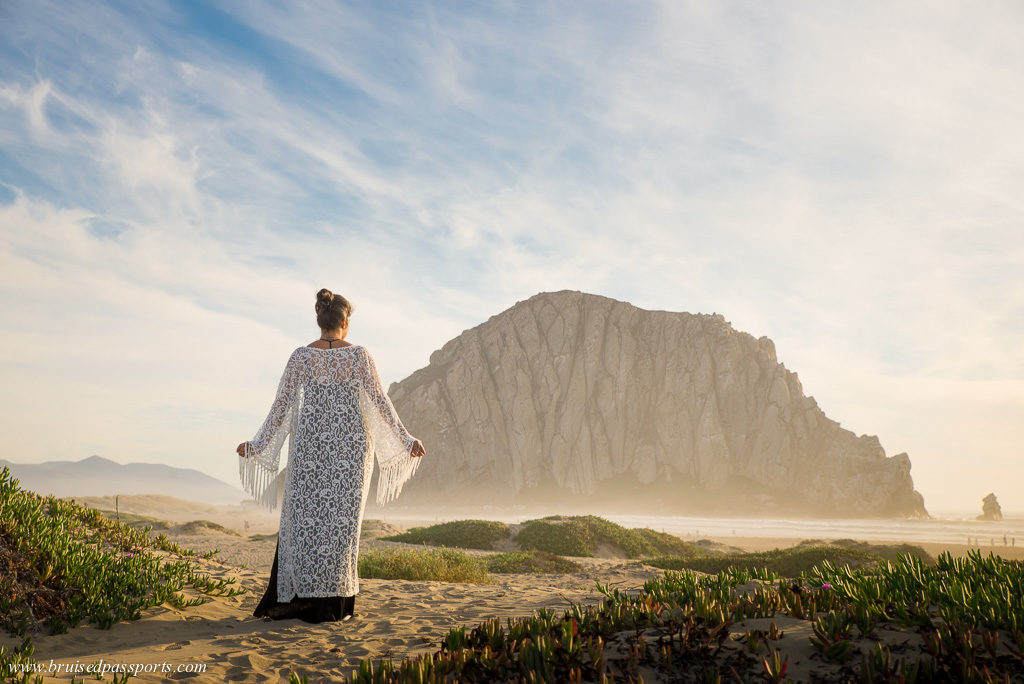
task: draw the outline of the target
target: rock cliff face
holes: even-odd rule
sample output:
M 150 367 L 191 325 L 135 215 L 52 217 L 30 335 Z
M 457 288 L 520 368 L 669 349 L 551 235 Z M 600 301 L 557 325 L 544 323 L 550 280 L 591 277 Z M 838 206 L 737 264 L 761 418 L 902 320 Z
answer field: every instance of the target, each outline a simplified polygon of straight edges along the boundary
M 876 436 L 857 436 L 825 416 L 812 397 L 805 397 L 796 375 L 777 361 L 773 341 L 737 331 L 720 315 L 647 311 L 606 297 L 563 291 L 537 294 L 462 334 L 431 355 L 429 365 L 390 387 L 389 393 L 407 427 L 426 444 L 429 453 L 397 502 L 411 506 L 445 503 L 506 505 L 544 503 L 596 512 L 756 514 L 876 517 L 926 515 L 922 496 L 914 490 L 906 453 L 888 457 Z

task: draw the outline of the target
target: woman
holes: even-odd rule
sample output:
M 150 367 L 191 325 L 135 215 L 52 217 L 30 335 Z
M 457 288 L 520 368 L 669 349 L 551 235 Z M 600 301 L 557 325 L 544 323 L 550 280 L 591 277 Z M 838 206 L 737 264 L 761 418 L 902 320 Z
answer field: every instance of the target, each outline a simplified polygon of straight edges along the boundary
M 315 307 L 321 338 L 291 352 L 268 417 L 253 440 L 237 445 L 242 486 L 262 505 L 273 511 L 278 499 L 277 475 L 280 452 L 285 436 L 290 438 L 278 539 L 269 585 L 254 613 L 255 617 L 298 618 L 311 622 L 349 619 L 353 615 L 355 595 L 358 591 L 358 550 L 361 524 L 375 459 L 380 468 L 376 499 L 381 505 L 394 498 L 417 467 L 425 447 L 405 429 L 383 387 L 372 356 L 364 347 L 346 342 L 352 307 L 345 298 L 322 288 L 317 294 Z

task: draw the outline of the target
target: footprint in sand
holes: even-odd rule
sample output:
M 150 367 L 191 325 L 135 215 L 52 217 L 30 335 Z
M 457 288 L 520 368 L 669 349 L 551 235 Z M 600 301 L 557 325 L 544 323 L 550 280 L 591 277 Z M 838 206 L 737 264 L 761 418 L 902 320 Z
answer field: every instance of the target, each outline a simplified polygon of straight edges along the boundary
M 240 655 L 230 656 L 227 661 L 237 668 L 246 668 L 250 673 L 263 672 L 269 670 L 274 663 L 270 659 L 255 653 L 246 653 Z
M 294 641 L 294 636 L 287 632 L 272 632 L 265 634 L 265 638 L 270 641 L 278 642 L 285 641 Z
M 258 673 L 254 673 L 242 667 L 232 667 L 223 674 L 226 681 L 245 681 L 249 680 L 260 681 L 264 681 L 267 677 Z
M 165 646 L 160 649 L 164 651 L 171 650 L 177 650 L 190 645 L 193 643 L 189 640 L 184 640 L 165 645 Z

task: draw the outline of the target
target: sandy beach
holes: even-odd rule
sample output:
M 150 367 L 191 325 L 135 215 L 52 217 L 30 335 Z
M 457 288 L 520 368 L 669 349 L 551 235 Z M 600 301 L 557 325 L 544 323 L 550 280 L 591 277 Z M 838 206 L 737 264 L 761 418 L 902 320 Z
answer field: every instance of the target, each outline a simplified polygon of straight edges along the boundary
M 556 575 L 495 575 L 496 584 L 485 585 L 362 579 L 353 620 L 343 623 L 308 624 L 299 620 L 268 620 L 250 615 L 266 588 L 274 550 L 274 540 L 254 541 L 247 552 L 235 547 L 228 555 L 234 560 L 248 560 L 249 569 L 217 560 L 196 559 L 203 571 L 217 578 L 233 578 L 249 592 L 237 597 L 214 597 L 202 606 L 180 610 L 164 605 L 146 610 L 140 620 L 120 623 L 109 630 L 100 630 L 91 625 L 80 626 L 63 635 L 33 637 L 36 661 L 46 667 L 52 659 L 55 663 L 87 665 L 91 662 L 164 664 L 171 668 L 204 666 L 203 673 L 139 674 L 139 681 L 187 680 L 205 681 L 286 681 L 290 673 L 307 674 L 311 681 L 330 681 L 348 674 L 363 658 L 397 658 L 435 650 L 450 628 L 474 625 L 494 616 L 502 619 L 529 615 L 542 608 L 561 609 L 573 602 L 596 605 L 602 598 L 595 588 L 595 580 L 623 588 L 636 588 L 662 572 L 631 561 L 608 559 L 580 559 L 584 572 Z M 224 546 L 224 535 L 195 535 L 196 549 Z M 70 681 L 70 675 L 46 676 L 47 681 Z M 5 635 L 0 642 L 9 647 L 20 641 Z M 370 541 L 362 548 L 391 543 Z M 189 540 L 182 538 L 177 543 L 185 545 Z
M 43 666 L 84 667 L 92 663 L 145 665 L 160 672 L 141 672 L 138 681 L 186 680 L 205 681 L 285 681 L 291 673 L 308 675 L 311 681 L 329 681 L 351 673 L 362 658 L 401 658 L 435 650 L 450 628 L 475 625 L 487 619 L 527 616 L 542 608 L 561 610 L 573 602 L 596 606 L 602 598 L 595 585 L 596 581 L 626 590 L 639 589 L 646 580 L 662 576 L 662 571 L 631 560 L 609 557 L 576 559 L 585 569 L 573 574 L 530 575 L 496 574 L 494 585 L 362 579 L 354 619 L 345 623 L 310 624 L 297 620 L 272 620 L 253 617 L 251 613 L 266 588 L 277 538 L 262 532 L 250 536 L 233 529 L 195 529 L 169 524 L 165 534 L 182 547 L 201 551 L 220 549 L 214 559 L 193 559 L 214 578 L 232 578 L 248 592 L 236 597 L 213 597 L 200 606 L 180 610 L 166 605 L 147 609 L 140 620 L 120 623 L 106 631 L 86 624 L 59 636 L 34 635 L 35 660 Z M 792 546 L 801 540 L 775 537 L 738 537 L 729 535 L 709 539 L 724 548 L 759 551 Z M 367 520 L 363 531 L 362 551 L 381 546 L 410 546 L 377 539 L 400 529 L 397 524 Z M 241 518 L 213 507 L 203 512 L 227 525 L 241 526 Z M 970 549 L 965 545 L 922 544 L 933 555 L 945 550 L 961 556 Z M 992 548 L 1008 558 L 1023 558 L 1022 549 Z M 44 673 L 47 681 L 70 681 L 70 672 Z M 177 517 L 195 515 L 197 511 L 178 504 Z M 11 648 L 20 641 L 5 635 L 0 642 Z M 732 627 L 742 633 L 743 624 Z M 147 514 L 160 512 L 152 507 Z

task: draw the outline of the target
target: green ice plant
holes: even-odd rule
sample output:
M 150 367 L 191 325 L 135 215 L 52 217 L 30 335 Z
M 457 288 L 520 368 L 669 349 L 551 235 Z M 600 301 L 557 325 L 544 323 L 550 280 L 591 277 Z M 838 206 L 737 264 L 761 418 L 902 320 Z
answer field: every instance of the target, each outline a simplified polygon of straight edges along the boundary
M 739 639 L 745 641 L 746 648 L 751 653 L 756 653 L 758 650 L 763 638 L 765 637 L 765 633 L 761 630 L 751 630 L 747 627 L 743 636 L 739 637 Z
M 833 662 L 845 678 L 867 681 L 1000 681 L 1024 669 L 1024 633 L 1012 631 L 1014 609 L 1022 601 L 1021 564 L 974 556 L 961 560 L 941 557 L 934 567 L 907 557 L 862 570 L 825 563 L 798 577 L 780 581 L 742 567 L 710 575 L 669 571 L 632 592 L 599 583 L 595 584 L 605 600 L 599 607 L 572 606 L 559 616 L 548 610 L 503 624 L 494 618 L 474 628 L 449 632 L 437 653 L 400 662 L 362 663 L 350 681 L 369 682 L 603 681 L 637 679 L 640 665 L 683 672 L 714 682 L 723 663 L 716 661 L 731 624 L 740 619 L 799 613 L 812 622 L 822 659 Z M 770 681 L 783 681 L 788 666 L 784 655 L 769 643 L 782 635 L 774 622 L 766 634 L 747 629 L 743 638 L 749 647 L 739 652 L 747 665 L 733 662 L 727 666 L 737 681 L 749 680 L 754 666 Z M 922 628 L 923 646 L 895 658 L 884 645 L 862 652 L 851 639 L 854 627 L 860 635 L 872 634 L 876 627 L 901 621 L 916 627 L 924 615 L 939 627 Z M 998 576 L 1004 589 L 977 596 L 975 590 Z M 768 639 L 769 655 L 757 660 L 753 653 Z M 1001 633 L 980 624 L 986 619 L 1002 621 Z M 947 623 L 939 613 L 944 604 L 947 614 L 961 616 Z M 608 647 L 617 643 L 619 658 L 609 658 Z M 860 657 L 860 672 L 847 663 Z
M 835 594 L 849 604 L 869 609 L 872 617 L 930 628 L 937 617 L 946 622 L 968 620 L 989 629 L 1019 630 L 1024 622 L 1024 562 L 1007 560 L 994 555 L 984 556 L 977 550 L 972 550 L 966 558 L 956 558 L 947 552 L 939 555 L 934 566 L 928 566 L 913 556 L 901 556 L 894 562 L 886 562 L 875 571 L 853 570 L 847 567 L 838 568 L 827 562 L 813 569 L 810 575 L 814 580 L 831 583 Z
M 14 635 L 28 637 L 34 630 L 45 629 L 51 634 L 62 633 L 86 620 L 105 630 L 120 620 L 138 619 L 144 609 L 166 602 L 180 608 L 204 603 L 207 596 L 233 596 L 246 590 L 231 586 L 235 580 L 215 580 L 187 560 L 171 560 L 152 554 L 155 549 L 189 555 L 163 537 L 149 538 L 148 529 L 139 530 L 107 518 L 101 512 L 50 496 L 44 497 L 21 489 L 7 467 L 0 469 L 0 539 L 10 571 L 0 575 L 0 625 Z M 30 652 L 24 648 L 0 652 L 0 666 L 4 669 Z M 189 598 L 181 592 L 188 586 L 201 595 Z
M 813 626 L 814 637 L 809 639 L 812 644 L 822 656 L 831 661 L 844 662 L 853 654 L 854 644 L 848 639 L 852 626 L 852 619 L 844 609 L 843 611 L 830 611 L 825 615 L 815 620 Z
M 43 677 L 39 675 L 32 675 L 24 670 L 33 664 L 34 647 L 29 636 L 25 636 L 18 647 L 9 650 L 0 644 L 0 676 L 7 677 L 7 681 L 13 684 L 43 684 Z
M 769 649 L 769 654 L 762 659 L 762 664 L 767 680 L 773 684 L 778 684 L 782 682 L 788 669 L 788 658 L 783 658 L 778 649 Z

